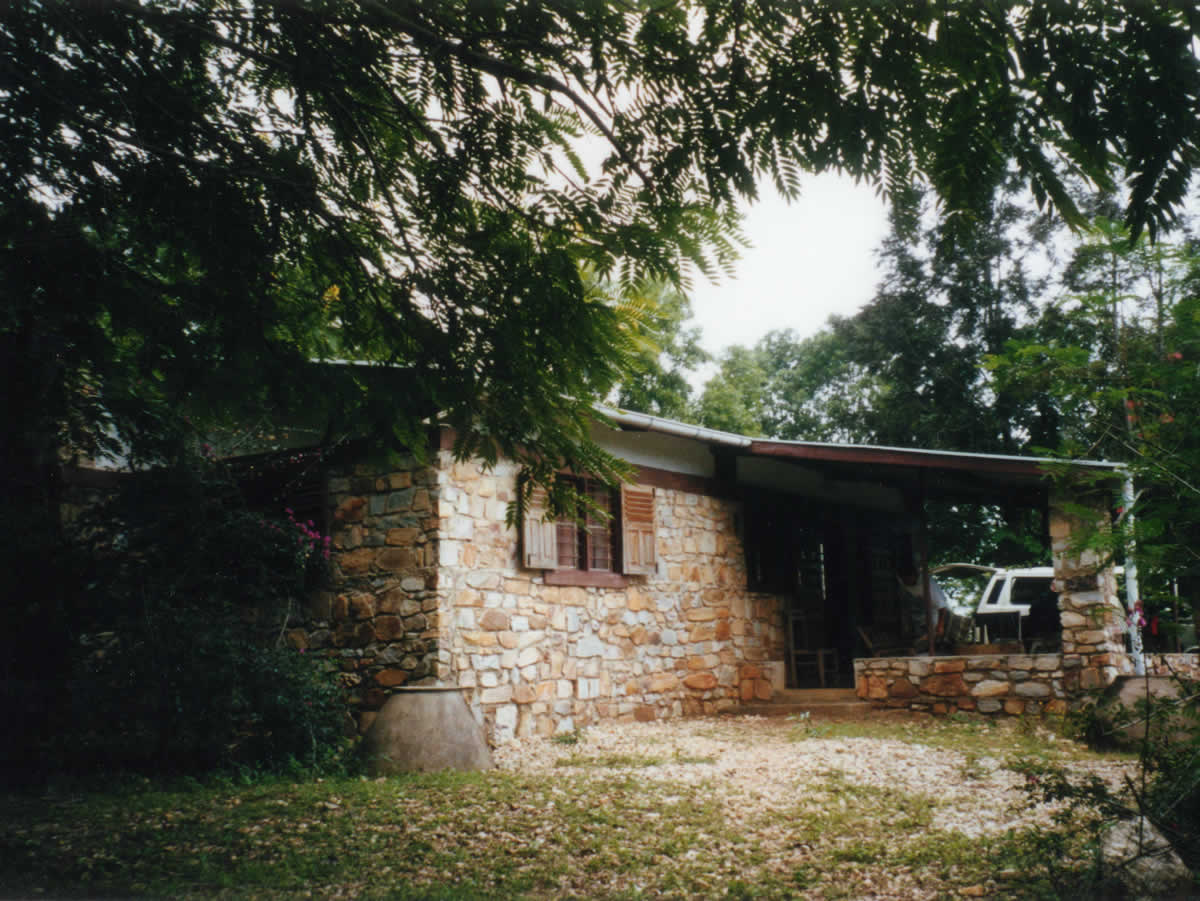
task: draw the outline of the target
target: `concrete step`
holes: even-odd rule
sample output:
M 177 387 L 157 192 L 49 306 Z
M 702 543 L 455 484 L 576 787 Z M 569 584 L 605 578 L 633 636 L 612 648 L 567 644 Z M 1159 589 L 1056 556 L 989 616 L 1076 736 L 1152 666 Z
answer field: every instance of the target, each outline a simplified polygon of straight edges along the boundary
M 861 717 L 871 713 L 872 709 L 869 703 L 858 699 L 853 689 L 790 689 L 776 693 L 770 701 L 758 701 L 742 704 L 728 712 L 733 715 L 780 716 L 807 714 L 815 718 L 832 718 Z
M 854 688 L 824 688 L 822 689 L 786 689 L 775 693 L 772 699 L 785 703 L 824 703 L 858 701 Z

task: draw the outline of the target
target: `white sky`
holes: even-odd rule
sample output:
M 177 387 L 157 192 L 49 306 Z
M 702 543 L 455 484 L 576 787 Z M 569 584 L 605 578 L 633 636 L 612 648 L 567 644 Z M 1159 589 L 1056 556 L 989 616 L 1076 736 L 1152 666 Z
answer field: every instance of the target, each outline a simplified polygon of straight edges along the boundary
M 887 233 L 886 206 L 873 187 L 836 174 L 803 177 L 801 198 L 789 204 L 778 196 L 769 183 L 760 187 L 761 199 L 747 209 L 743 229 L 753 246 L 743 250 L 735 277 L 713 284 L 701 274 L 694 272 L 691 296 L 695 324 L 702 328 L 702 345 L 714 355 L 733 344 L 752 345 L 770 330 L 791 328 L 805 337 L 821 329 L 830 314 L 851 315 L 872 297 L 879 279 L 874 252 Z

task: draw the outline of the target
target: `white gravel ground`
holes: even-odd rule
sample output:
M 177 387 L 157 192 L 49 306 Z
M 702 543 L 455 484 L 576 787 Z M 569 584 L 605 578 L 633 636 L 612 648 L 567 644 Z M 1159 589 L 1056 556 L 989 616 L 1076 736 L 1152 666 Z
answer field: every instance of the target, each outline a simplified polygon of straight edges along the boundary
M 805 737 L 805 724 L 781 718 L 742 717 L 691 719 L 652 723 L 603 723 L 586 728 L 577 744 L 569 745 L 543 738 L 525 738 L 496 751 L 497 765 L 506 770 L 534 772 L 555 768 L 566 757 L 602 758 L 612 755 L 662 758 L 662 765 L 637 767 L 638 778 L 662 782 L 708 783 L 725 808 L 726 816 L 735 820 L 752 819 L 763 812 L 793 808 L 808 787 L 828 786 L 831 774 L 839 774 L 846 782 L 928 797 L 935 810 L 934 827 L 976 836 L 1049 821 L 1051 810 L 1044 805 L 1029 808 L 1022 775 L 1007 768 L 1000 756 L 978 756 L 921 744 L 921 733 L 932 721 L 914 721 L 904 740 L 865 738 L 821 738 L 819 729 L 809 730 L 818 737 Z M 1127 764 L 1107 761 L 1079 764 L 1117 785 Z M 1016 727 L 1009 724 L 997 727 L 997 745 L 1004 754 L 1005 732 Z M 1048 743 L 1065 741 L 1046 731 L 1038 737 Z

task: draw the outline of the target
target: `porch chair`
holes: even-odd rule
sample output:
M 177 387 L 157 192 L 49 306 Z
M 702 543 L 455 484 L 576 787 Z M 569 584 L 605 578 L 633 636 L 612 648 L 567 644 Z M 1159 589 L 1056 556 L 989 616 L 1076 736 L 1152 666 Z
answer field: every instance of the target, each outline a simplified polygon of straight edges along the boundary
M 836 678 L 839 673 L 839 660 L 836 648 L 828 647 L 812 648 L 810 644 L 807 618 L 802 611 L 788 611 L 787 631 L 792 669 L 792 684 L 796 687 L 802 686 L 801 671 L 810 676 L 815 672 L 819 686 L 824 689 L 827 685 L 827 676 L 831 675 Z

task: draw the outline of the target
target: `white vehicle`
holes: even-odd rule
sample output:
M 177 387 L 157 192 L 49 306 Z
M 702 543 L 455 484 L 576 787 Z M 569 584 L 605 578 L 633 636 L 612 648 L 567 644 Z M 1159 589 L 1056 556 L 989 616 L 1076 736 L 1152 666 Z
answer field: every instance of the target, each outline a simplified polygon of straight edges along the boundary
M 985 643 L 1012 640 L 1021 641 L 1029 651 L 1056 650 L 1061 646 L 1061 621 L 1059 617 L 1058 595 L 1052 588 L 1054 576 L 1053 567 L 1047 566 L 1009 569 L 953 562 L 936 568 L 931 573 L 990 575 L 975 607 L 973 625 L 979 639 Z M 1200 651 L 1195 645 L 1196 631 L 1193 622 L 1173 623 L 1171 619 L 1172 610 L 1160 612 L 1167 629 L 1169 636 L 1188 652 Z M 1120 587 L 1123 582 L 1124 567 L 1119 566 L 1114 569 Z
M 981 638 L 986 642 L 1018 640 L 1031 649 L 1052 650 L 1061 644 L 1061 627 L 1058 608 L 1058 595 L 1052 588 L 1054 573 L 1051 566 L 1008 569 L 967 564 L 948 564 L 936 568 L 933 572 L 965 571 L 991 575 L 974 610 L 974 624 L 982 633 Z

